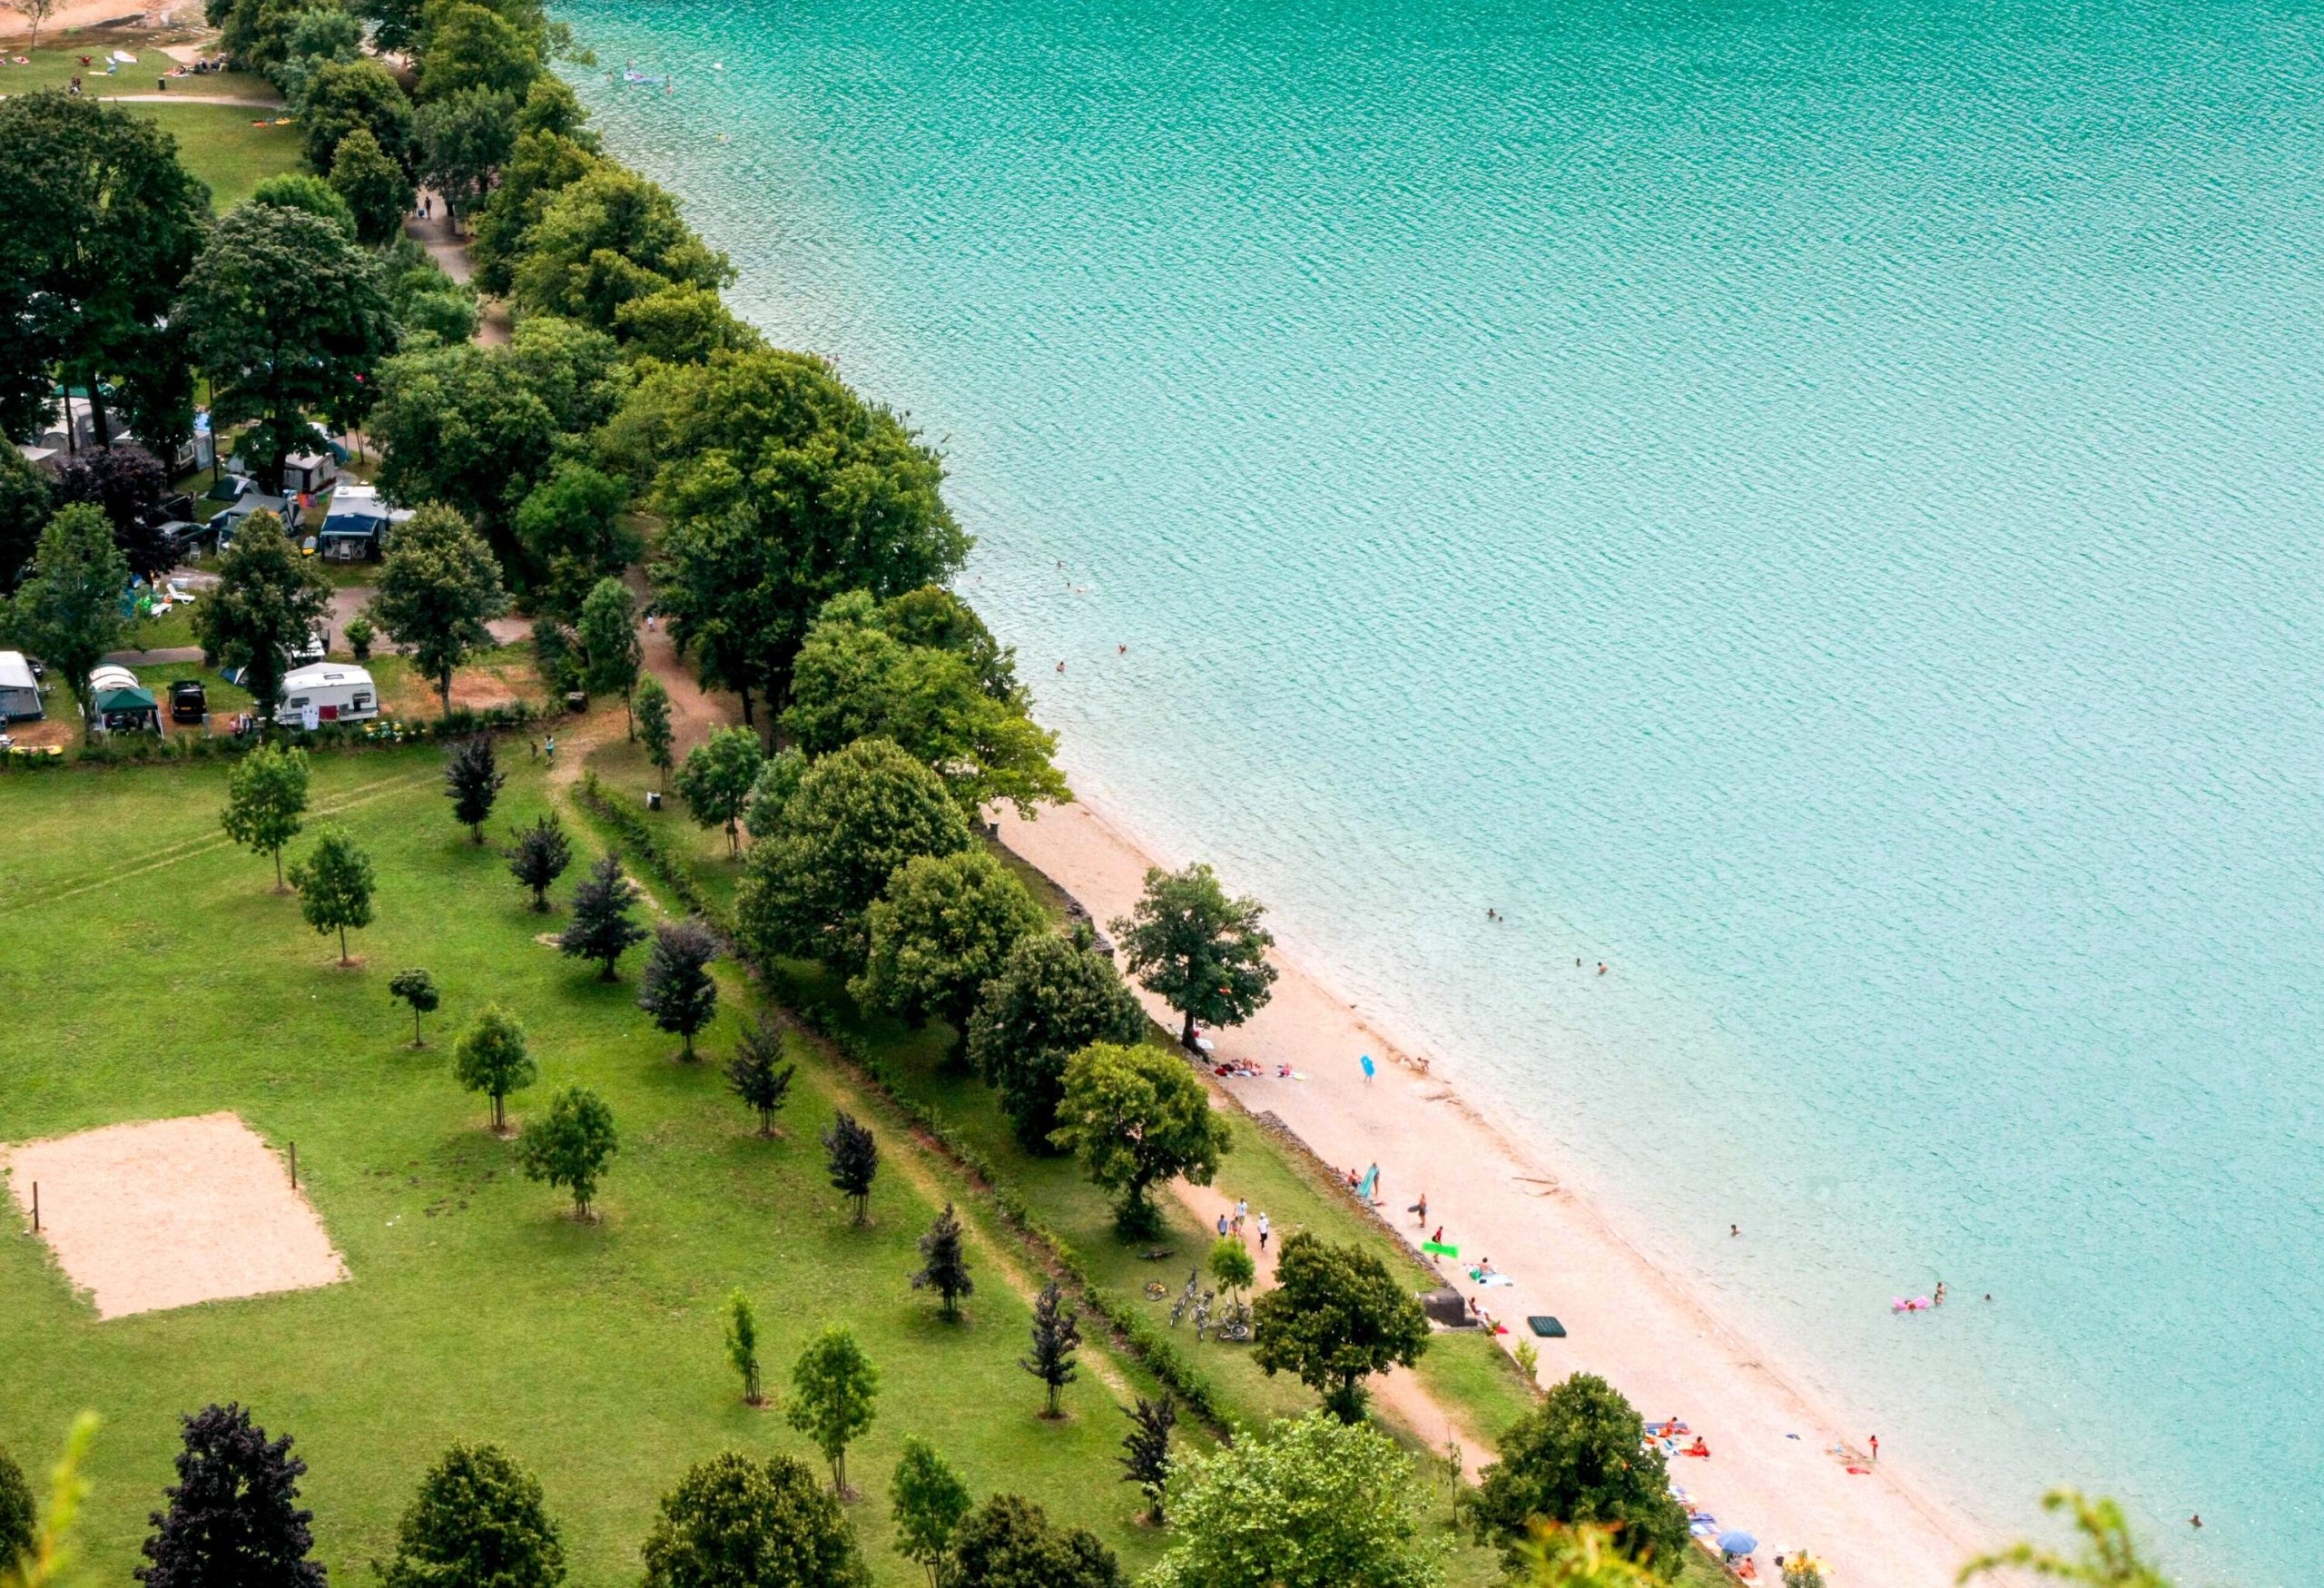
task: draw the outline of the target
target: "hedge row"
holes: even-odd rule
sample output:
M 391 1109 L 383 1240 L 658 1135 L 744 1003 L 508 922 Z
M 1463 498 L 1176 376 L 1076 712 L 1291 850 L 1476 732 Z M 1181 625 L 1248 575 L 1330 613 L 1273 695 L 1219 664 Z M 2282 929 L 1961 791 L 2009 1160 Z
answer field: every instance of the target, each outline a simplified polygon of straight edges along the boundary
M 586 772 L 576 790 L 576 798 L 615 835 L 624 849 L 637 858 L 691 913 L 700 917 L 731 945 L 736 941 L 732 920 L 712 902 L 695 880 L 689 866 L 670 853 L 669 848 L 635 801 L 602 784 L 594 772 Z
M 32 771 L 82 766 L 128 766 L 238 757 L 262 743 L 294 745 L 316 752 L 354 750 L 470 737 L 480 733 L 515 732 L 555 715 L 521 702 L 478 710 L 460 706 L 437 719 L 381 719 L 361 724 L 331 725 L 310 730 L 280 725 L 264 735 L 105 735 L 61 754 L 21 745 L 0 756 L 0 771 Z

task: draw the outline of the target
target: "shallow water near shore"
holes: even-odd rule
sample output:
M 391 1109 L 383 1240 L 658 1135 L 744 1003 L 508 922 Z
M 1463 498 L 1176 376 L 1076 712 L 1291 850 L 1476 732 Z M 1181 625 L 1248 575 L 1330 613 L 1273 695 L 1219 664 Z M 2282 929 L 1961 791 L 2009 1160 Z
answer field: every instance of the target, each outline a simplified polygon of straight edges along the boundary
M 780 341 L 821 350 L 947 445 L 955 505 L 980 541 L 965 586 L 1019 655 L 1078 787 L 1158 853 L 1206 859 L 1267 902 L 1295 952 L 1493 1109 L 1883 1449 L 1997 1527 L 2024 1531 L 2053 1483 L 2123 1495 L 2193 1583 L 2310 1580 L 2324 1462 L 2324 1144 L 2316 989 L 2323 985 L 2324 242 L 2324 18 L 2293 5 L 1390 5 L 1373 0 L 606 5 L 559 5 L 604 66 L 673 77 L 669 94 L 576 71 L 613 149 L 673 187 L 741 271 L 732 301 Z M 1943 1312 L 1890 1314 L 1945 1279 Z

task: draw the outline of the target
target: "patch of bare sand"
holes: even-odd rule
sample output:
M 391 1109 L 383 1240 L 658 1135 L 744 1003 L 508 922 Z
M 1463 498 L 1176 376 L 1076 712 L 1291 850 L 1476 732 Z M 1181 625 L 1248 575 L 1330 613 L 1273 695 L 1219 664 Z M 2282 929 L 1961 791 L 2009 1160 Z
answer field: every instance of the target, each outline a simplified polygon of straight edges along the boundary
M 286 1165 L 232 1112 L 119 1125 L 18 1145 L 0 1152 L 0 1165 L 28 1222 L 37 1183 L 42 1230 L 69 1281 L 91 1297 L 101 1320 L 215 1300 L 324 1286 L 349 1277 L 317 1213 L 290 1182 Z

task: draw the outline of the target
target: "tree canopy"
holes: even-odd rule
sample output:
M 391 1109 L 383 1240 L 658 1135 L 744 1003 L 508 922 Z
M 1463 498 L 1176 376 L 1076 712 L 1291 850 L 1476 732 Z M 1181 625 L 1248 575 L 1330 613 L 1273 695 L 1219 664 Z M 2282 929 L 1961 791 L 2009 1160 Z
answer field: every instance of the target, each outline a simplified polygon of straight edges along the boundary
M 142 1545 L 147 1562 L 133 1573 L 148 1588 L 326 1588 L 325 1567 L 310 1558 L 312 1513 L 300 1506 L 298 1480 L 307 1473 L 306 1463 L 290 1455 L 290 1436 L 271 1440 L 240 1404 L 212 1405 L 182 1419 L 182 1447 L 176 1458 L 177 1483 L 166 1489 L 167 1509 L 152 1516 L 155 1530 Z
M 487 621 L 506 611 L 509 601 L 501 585 L 501 567 L 487 545 L 458 510 L 431 502 L 395 530 L 381 568 L 378 593 L 365 610 L 374 622 L 411 654 L 415 667 L 435 683 L 446 715 L 449 714 L 452 674 L 468 656 L 493 644 Z
M 330 163 L 329 181 L 354 219 L 359 240 L 369 246 L 381 247 L 401 234 L 402 217 L 413 207 L 413 186 L 400 166 L 385 151 L 369 126 L 357 126 L 342 136 Z
M 547 1512 L 540 1481 L 498 1445 L 454 1443 L 427 1473 L 401 1522 L 393 1555 L 378 1570 L 381 1588 L 555 1588 L 566 1579 L 566 1564 L 560 1530 Z
M 1149 1588 L 1435 1588 L 1443 1580 L 1441 1545 L 1419 1513 L 1412 1461 L 1387 1435 L 1368 1426 L 1344 1425 L 1319 1414 L 1282 1421 L 1211 1453 L 1182 1455 L 1169 1483 L 1174 1544 L 1146 1581 Z
M 350 133 L 368 131 L 382 153 L 402 170 L 410 157 L 413 107 L 393 74 L 377 59 L 363 57 L 350 62 L 326 64 L 317 68 L 309 80 L 300 125 L 304 153 L 310 167 L 327 176 L 335 173 L 335 161 Z
M 1208 1185 L 1231 1140 L 1225 1122 L 1212 1114 L 1207 1093 L 1183 1059 L 1152 1047 L 1095 1043 L 1074 1055 L 1067 1066 L 1054 1141 L 1076 1153 L 1091 1181 L 1117 1196 L 1117 1226 L 1125 1238 L 1150 1235 L 1157 1218 L 1147 1197 L 1152 1185 L 1181 1175 L 1196 1185 Z
M 496 1132 L 506 1131 L 505 1100 L 509 1093 L 529 1087 L 537 1077 L 537 1066 L 530 1055 L 526 1029 L 497 1003 L 488 1004 L 456 1045 L 454 1074 L 464 1090 L 486 1094 L 491 1102 L 491 1129 Z
M 598 962 L 600 981 L 615 981 L 619 957 L 648 935 L 646 929 L 635 922 L 629 914 L 640 896 L 638 888 L 624 874 L 618 855 L 608 853 L 593 864 L 589 876 L 574 891 L 569 924 L 558 942 L 564 954 Z
M 0 99 L 0 192 L 6 194 L 8 225 L 0 228 L 0 435 L 35 434 L 59 371 L 90 393 L 101 446 L 113 438 L 103 407 L 102 378 L 118 371 L 135 382 L 161 378 L 174 351 L 159 331 L 210 228 L 210 193 L 179 164 L 174 140 L 151 120 L 84 98 L 49 90 Z
M 1149 868 L 1143 895 L 1131 914 L 1112 922 L 1133 974 L 1184 1016 L 1181 1044 L 1193 1048 L 1197 1021 L 1216 1026 L 1240 1024 L 1266 1002 L 1278 972 L 1265 958 L 1275 939 L 1259 922 L 1264 908 L 1250 898 L 1229 899 L 1208 864 L 1197 863 L 1174 874 Z
M 553 1096 L 547 1111 L 526 1123 L 517 1143 L 517 1162 L 528 1179 L 566 1188 L 574 1198 L 576 1218 L 589 1219 L 596 1188 L 619 1143 L 610 1107 L 591 1089 L 576 1085 L 562 1088 Z
M 688 755 L 678 770 L 677 787 L 695 822 L 703 827 L 724 826 L 732 854 L 739 851 L 737 824 L 746 807 L 763 760 L 757 735 L 748 727 L 720 728 Z
M 1041 1507 L 1019 1494 L 996 1494 L 958 1524 L 953 1534 L 954 1588 L 1126 1588 L 1127 1581 L 1113 1553 L 1086 1528 L 1063 1528 L 1051 1524 Z
M 704 680 L 741 693 L 781 703 L 797 651 L 824 602 L 852 589 L 883 599 L 947 579 L 961 567 L 970 544 L 941 498 L 941 460 L 894 413 L 862 399 L 819 358 L 772 350 L 714 353 L 703 366 L 657 366 L 642 378 L 618 426 L 655 469 L 654 496 L 668 524 L 654 569 L 656 605 L 669 616 L 673 639 L 693 656 Z
M 922 1565 L 929 1574 L 930 1588 L 941 1588 L 941 1568 L 948 1560 L 952 1534 L 972 1505 L 968 1489 L 955 1470 L 927 1441 L 915 1435 L 905 1436 L 901 1454 L 891 1478 L 891 1511 L 897 1552 Z
M 1465 1513 L 1480 1541 L 1502 1544 L 1513 1567 L 1532 1521 L 1613 1526 L 1619 1551 L 1668 1578 L 1679 1573 L 1689 1540 L 1686 1511 L 1670 1496 L 1664 1456 L 1643 1445 L 1643 1419 L 1620 1393 L 1597 1375 L 1575 1374 L 1558 1385 L 1496 1440 L 1500 1459 L 1483 1469 L 1478 1487 L 1465 1498 Z
M 516 301 L 527 311 L 569 317 L 602 330 L 616 331 L 618 309 L 625 303 L 683 282 L 714 290 L 728 283 L 734 272 L 724 255 L 710 249 L 683 222 L 676 201 L 659 185 L 620 166 L 600 163 L 557 190 L 524 233 L 522 254 L 511 275 Z
M 863 740 L 823 757 L 806 771 L 770 836 L 752 849 L 737 897 L 738 930 L 751 952 L 763 957 L 792 955 L 825 959 L 852 972 L 862 967 L 869 952 L 867 912 L 898 867 L 915 856 L 959 853 L 971 843 L 968 824 L 934 774 L 885 740 Z
M 1358 1246 L 1326 1243 L 1306 1230 L 1285 1237 L 1278 1253 L 1275 1287 L 1260 1296 L 1255 1307 L 1253 1360 L 1270 1376 L 1287 1370 L 1324 1396 L 1325 1407 L 1345 1423 L 1361 1420 L 1366 1398 L 1361 1380 L 1394 1366 L 1411 1366 L 1428 1347 L 1428 1317 L 1408 1286 L 1399 1281 L 1376 1256 Z
M 244 669 L 244 686 L 253 697 L 253 712 L 263 721 L 274 720 L 290 656 L 304 651 L 326 620 L 331 589 L 320 572 L 293 548 L 278 517 L 264 509 L 245 516 L 221 560 L 219 582 L 194 608 L 193 626 L 207 663 Z
M 1071 790 L 1052 763 L 1056 737 L 1027 715 L 1021 689 L 996 695 L 968 652 L 896 638 L 868 593 L 855 590 L 827 602 L 797 656 L 792 676 L 793 702 L 783 715 L 783 726 L 810 756 L 871 735 L 889 738 L 937 772 L 972 817 L 984 804 L 1006 801 L 1029 817 L 1039 804 L 1068 801 Z
M 1020 881 L 986 848 L 974 847 L 945 856 L 915 855 L 891 873 L 882 896 L 868 909 L 868 955 L 864 971 L 849 984 L 859 1002 L 918 1020 L 934 1016 L 951 1023 L 955 1053 L 965 1052 L 970 1013 L 985 984 L 997 975 L 1018 942 L 1047 929 L 1047 917 Z
M 368 383 L 381 359 L 393 350 L 393 326 L 370 260 L 339 225 L 300 209 L 246 202 L 219 220 L 187 277 L 178 311 L 186 323 L 192 357 L 211 380 L 213 422 L 221 430 L 245 420 L 254 421 L 240 446 L 269 479 L 279 480 L 286 456 L 324 446 L 311 414 L 355 415 L 369 399 Z
M 338 933 L 340 964 L 350 964 L 346 932 L 369 925 L 373 918 L 374 873 L 369 858 L 342 827 L 327 826 L 318 830 L 316 847 L 305 859 L 290 868 L 290 881 L 300 891 L 302 917 L 318 934 Z
M 228 774 L 228 800 L 221 814 L 222 827 L 232 841 L 274 860 L 277 875 L 276 892 L 283 890 L 281 851 L 300 830 L 309 795 L 310 768 L 303 749 L 261 745 L 244 756 Z
M 1043 931 L 1026 934 L 1010 948 L 997 974 L 985 983 L 969 1026 L 968 1054 L 974 1070 L 996 1090 L 1020 1144 L 1039 1154 L 1059 1151 L 1052 1140 L 1067 1062 L 1074 1053 L 1094 1043 L 1134 1044 L 1146 1032 L 1146 1013 L 1085 926 L 1071 936 Z
M 782 1454 L 760 1463 L 730 1451 L 694 1465 L 659 1505 L 659 1514 L 645 1543 L 645 1588 L 870 1588 L 871 1577 L 838 1501 L 823 1491 L 805 1464 Z
M 89 502 L 104 512 L 117 546 L 133 574 L 153 581 L 177 565 L 178 548 L 153 520 L 153 511 L 170 488 L 169 471 L 145 448 L 119 441 L 111 447 L 84 450 L 58 473 L 54 495 L 59 503 Z
M 694 1058 L 694 1038 L 712 1020 L 718 1002 L 718 988 L 707 968 L 720 952 L 718 939 L 698 917 L 657 923 L 654 930 L 654 943 L 641 978 L 638 1005 L 649 1014 L 659 1030 L 682 1036 L 684 1059 L 690 1063 Z
M 785 1415 L 793 1428 L 809 1435 L 832 1465 L 834 1494 L 842 1499 L 849 1497 L 845 1462 L 847 1448 L 872 1423 L 880 1374 L 845 1327 L 835 1325 L 825 1327 L 803 1351 L 793 1370 L 793 1396 Z
M 55 514 L 40 536 L 30 572 L 10 604 L 8 627 L 15 640 L 61 673 L 82 713 L 84 737 L 94 733 L 91 672 L 124 636 L 128 626 L 121 609 L 129 581 L 128 566 L 115 545 L 110 526 L 98 508 L 84 503 L 65 507 Z

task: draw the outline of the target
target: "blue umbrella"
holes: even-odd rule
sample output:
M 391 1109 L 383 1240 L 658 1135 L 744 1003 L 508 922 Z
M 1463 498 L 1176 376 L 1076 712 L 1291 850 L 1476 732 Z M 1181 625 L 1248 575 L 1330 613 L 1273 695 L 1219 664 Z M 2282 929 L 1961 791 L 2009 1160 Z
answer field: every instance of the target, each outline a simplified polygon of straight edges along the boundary
M 1753 1535 L 1738 1530 L 1721 1534 L 1717 1542 L 1721 1551 L 1728 1555 L 1749 1555 L 1758 1548 L 1758 1542 Z

